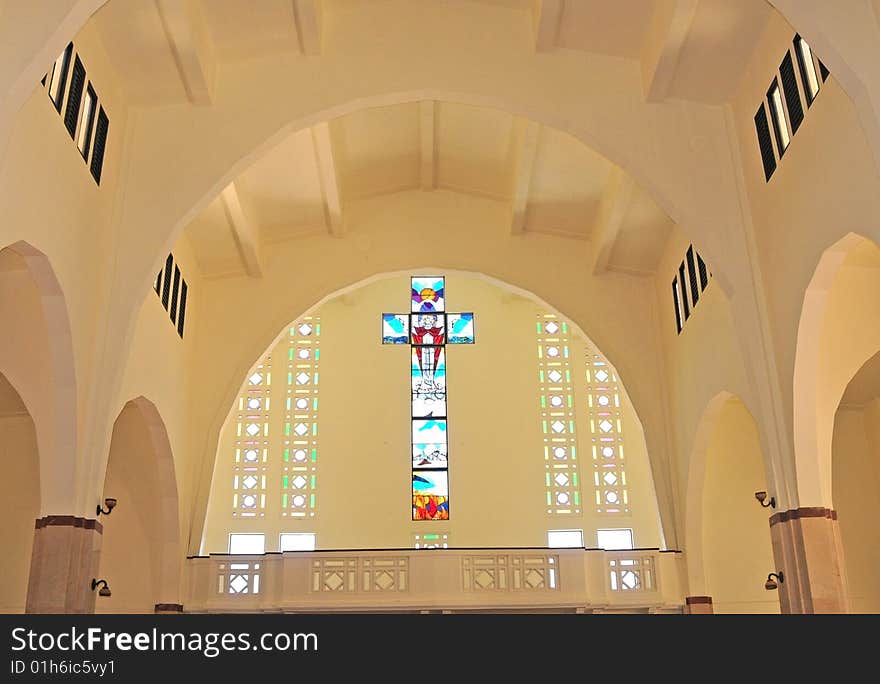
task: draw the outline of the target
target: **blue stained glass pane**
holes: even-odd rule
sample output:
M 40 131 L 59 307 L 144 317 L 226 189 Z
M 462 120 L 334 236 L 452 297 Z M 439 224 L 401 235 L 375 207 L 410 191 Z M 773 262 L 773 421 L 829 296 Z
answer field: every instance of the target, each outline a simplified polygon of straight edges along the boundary
M 448 314 L 447 327 L 447 344 L 473 344 L 475 340 L 474 325 L 474 313 L 461 313 L 459 314 Z
M 445 278 L 434 276 L 419 276 L 411 278 L 411 312 L 445 312 Z
M 409 320 L 408 316 L 401 314 L 383 314 L 383 344 L 407 344 L 409 341 Z
M 446 420 L 427 420 L 413 420 L 412 426 L 413 438 L 412 462 L 414 468 L 431 468 L 446 467 L 448 460 L 448 451 L 446 435 Z
M 446 471 L 421 471 L 412 473 L 413 489 L 413 494 L 431 495 L 440 496 L 448 496 L 448 475 Z

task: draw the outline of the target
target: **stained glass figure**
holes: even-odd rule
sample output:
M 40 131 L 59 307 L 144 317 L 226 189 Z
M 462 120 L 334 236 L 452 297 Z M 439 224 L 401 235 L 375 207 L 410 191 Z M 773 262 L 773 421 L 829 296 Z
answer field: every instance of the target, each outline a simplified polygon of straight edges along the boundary
M 411 310 L 409 314 L 382 314 L 383 344 L 411 344 L 411 367 L 412 505 L 412 520 L 449 520 L 449 505 L 446 366 L 445 344 L 474 344 L 474 313 L 445 313 L 445 278 L 441 276 L 416 276 L 411 278 Z

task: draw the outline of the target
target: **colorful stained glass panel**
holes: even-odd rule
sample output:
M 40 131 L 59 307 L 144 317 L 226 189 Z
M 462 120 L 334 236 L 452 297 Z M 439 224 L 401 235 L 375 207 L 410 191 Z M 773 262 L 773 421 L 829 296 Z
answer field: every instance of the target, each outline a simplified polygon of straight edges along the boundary
M 407 344 L 409 336 L 409 320 L 406 315 L 394 314 L 383 314 L 383 344 Z
M 474 313 L 447 314 L 447 344 L 473 344 L 475 340 L 474 321 Z
M 424 495 L 413 495 L 413 520 L 449 520 L 449 503 L 448 496 Z
M 445 311 L 445 277 L 424 277 L 420 276 L 411 278 L 411 312 L 440 312 Z

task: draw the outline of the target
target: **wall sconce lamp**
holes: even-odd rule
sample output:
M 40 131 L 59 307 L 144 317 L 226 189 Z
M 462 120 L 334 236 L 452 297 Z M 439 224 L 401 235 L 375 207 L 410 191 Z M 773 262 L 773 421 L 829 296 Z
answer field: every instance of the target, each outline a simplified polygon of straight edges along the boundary
M 106 581 L 102 579 L 98 580 L 93 578 L 91 582 L 91 589 L 94 591 L 98 586 L 102 585 L 97 594 L 102 597 L 111 597 L 111 591 Z
M 776 503 L 775 497 L 771 496 L 766 504 L 765 501 L 767 498 L 767 491 L 759 491 L 755 493 L 755 497 L 761 505 L 764 508 L 768 507 L 775 508 Z
M 768 576 L 764 586 L 766 591 L 775 590 L 778 588 L 778 585 L 784 583 L 784 576 L 782 570 L 777 573 L 770 573 Z
M 109 497 L 104 499 L 104 503 L 108 509 L 106 510 L 103 509 L 100 504 L 97 505 L 96 510 L 96 515 L 99 516 L 102 514 L 109 515 L 118 503 L 116 498 Z

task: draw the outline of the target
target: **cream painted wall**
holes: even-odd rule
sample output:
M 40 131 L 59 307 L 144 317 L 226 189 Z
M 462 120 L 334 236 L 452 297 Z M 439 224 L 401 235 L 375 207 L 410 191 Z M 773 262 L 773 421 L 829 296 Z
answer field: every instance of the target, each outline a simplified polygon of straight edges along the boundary
M 832 74 L 809 109 L 804 102 L 805 117 L 770 181 L 765 182 L 753 119 L 796 32 L 782 17 L 773 16 L 750 61 L 731 104 L 743 167 L 744 199 L 748 204 L 763 287 L 772 348 L 781 412 L 790 444 L 786 447 L 791 453 L 783 457 L 793 463 L 793 449 L 804 433 L 816 427 L 815 417 L 804 417 L 802 425 L 794 425 L 795 361 L 799 328 L 805 292 L 823 251 L 852 230 L 875 239 L 880 238 L 880 226 L 874 218 L 880 209 L 877 174 L 872 154 L 854 105 Z M 799 506 L 832 506 L 829 489 L 815 463 L 798 476 Z M 834 408 L 821 419 L 830 431 Z M 817 328 L 800 333 L 808 339 L 818 334 Z M 815 378 L 818 369 L 813 366 L 801 370 Z
M 844 546 L 849 604 L 851 612 L 880 613 L 880 584 L 876 571 L 880 564 L 880 529 L 876 523 L 880 509 L 880 415 L 880 400 L 876 399 L 863 408 L 840 408 L 835 415 L 833 450 L 833 471 L 834 499 Z
M 707 590 L 712 597 L 715 613 L 779 613 L 778 594 L 764 590 L 764 580 L 774 569 L 767 510 L 760 507 L 753 497 L 754 491 L 766 490 L 761 453 L 755 422 L 743 404 L 734 398 L 724 405 L 711 436 L 708 451 L 705 486 L 703 493 L 703 545 Z
M 270 496 L 265 519 L 232 519 L 231 514 L 231 468 L 234 439 L 234 415 L 227 425 L 220 440 L 203 552 L 226 552 L 228 531 L 265 532 L 268 550 L 276 550 L 278 532 L 315 531 L 319 549 L 412 547 L 414 533 L 445 532 L 454 547 L 513 546 L 545 546 L 547 529 L 583 528 L 586 546 L 596 546 L 596 528 L 632 527 L 638 547 L 660 546 L 659 520 L 644 439 L 633 409 L 624 411 L 627 476 L 632 507 L 631 515 L 599 515 L 588 506 L 593 494 L 585 393 L 576 384 L 584 378 L 585 341 L 572 340 L 573 372 L 581 464 L 583 514 L 571 517 L 547 515 L 544 503 L 544 466 L 538 401 L 535 320 L 541 310 L 535 303 L 475 277 L 447 275 L 447 310 L 476 312 L 476 345 L 448 347 L 451 520 L 447 522 L 411 522 L 410 450 L 409 349 L 381 345 L 380 313 L 408 310 L 409 276 L 397 276 L 380 280 L 328 302 L 314 313 L 321 316 L 321 341 L 318 491 L 317 516 L 312 520 L 283 522 L 279 513 L 279 495 Z M 285 337 L 273 353 L 273 383 L 285 382 L 288 343 Z M 281 429 L 282 418 L 277 418 L 270 430 Z
M 612 274 L 598 280 L 584 273 L 582 252 L 571 247 L 579 244 L 539 235 L 509 240 L 509 215 L 503 203 L 437 190 L 430 193 L 408 192 L 367 200 L 349 207 L 346 240 L 320 236 L 272 246 L 262 279 L 214 279 L 205 282 L 197 344 L 201 350 L 193 367 L 192 431 L 202 442 L 203 466 L 200 482 L 209 483 L 220 429 L 247 370 L 289 321 L 309 311 L 318 303 L 341 288 L 352 288 L 362 281 L 386 273 L 418 269 L 431 262 L 449 272 L 481 273 L 509 284 L 506 289 L 515 290 L 556 308 L 590 337 L 617 368 L 642 421 L 657 491 L 665 491 L 669 473 L 661 373 L 654 344 L 654 305 L 650 280 Z M 676 548 L 671 495 L 659 494 L 669 547 Z M 413 233 L 431 235 L 431 254 L 415 253 L 411 246 Z M 207 504 L 207 489 L 196 506 L 196 516 Z M 192 530 L 201 530 L 202 520 L 196 517 Z M 198 553 L 197 543 L 189 553 Z
M 140 396 L 147 398 L 155 406 L 167 432 L 173 458 L 177 489 L 179 533 L 181 539 L 189 538 L 192 513 L 198 485 L 196 477 L 200 470 L 197 455 L 198 433 L 192 429 L 191 414 L 193 384 L 191 380 L 195 359 L 201 352 L 197 339 L 197 331 L 203 282 L 189 242 L 184 237 L 175 246 L 173 253 L 175 262 L 180 268 L 188 287 L 184 338 L 180 338 L 169 314 L 154 291 L 150 290 L 143 301 L 132 338 L 116 410 L 117 414 L 122 411 L 125 403 Z M 185 544 L 179 550 L 181 563 L 186 553 Z
M 24 613 L 30 569 L 30 559 L 33 540 L 34 521 L 38 517 L 40 506 L 39 475 L 39 457 L 33 421 L 28 414 L 20 415 L 0 415 L 0 461 L 3 465 L 3 477 L 0 481 L 0 498 L 3 502 L 4 523 L 0 535 L 0 543 L 5 550 L 3 565 L 3 580 L 0 584 L 0 613 Z
M 93 27 L 86 27 L 75 38 L 75 53 L 79 54 L 110 122 L 101 187 L 97 186 L 78 150 L 38 78 L 33 81 L 33 92 L 21 108 L 0 165 L 0 248 L 22 239 L 46 254 L 61 286 L 70 320 L 74 356 L 64 361 L 77 379 L 75 402 L 79 405 L 77 435 L 70 435 L 72 446 L 64 450 L 64 457 L 83 461 L 77 469 L 78 484 L 71 487 L 71 475 L 63 475 L 64 486 L 43 499 L 44 513 L 81 514 L 89 508 L 78 498 L 91 470 L 86 454 L 96 453 L 81 441 L 92 436 L 90 428 L 104 418 L 108 435 L 114 417 L 98 418 L 110 406 L 98 388 L 102 376 L 96 369 L 107 370 L 105 345 L 114 343 L 115 331 L 109 329 L 105 321 L 114 269 L 113 255 L 118 246 L 112 228 L 120 163 L 127 122 L 127 108 L 117 89 L 115 73 Z M 41 452 L 62 471 L 60 457 L 45 449 Z M 43 487 L 50 486 L 50 478 L 44 478 Z
M 697 445 L 697 437 L 706 408 L 715 396 L 722 392 L 729 392 L 743 398 L 749 403 L 753 392 L 743 363 L 741 350 L 737 343 L 735 324 L 729 301 L 719 283 L 712 278 L 684 324 L 680 335 L 677 331 L 672 296 L 672 282 L 691 242 L 676 228 L 671 235 L 658 266 L 654 281 L 661 349 L 670 401 L 667 417 L 678 448 L 674 474 L 677 496 L 681 539 L 687 544 L 686 528 L 700 529 L 699 519 L 702 514 L 701 496 L 706 455 L 705 448 Z M 713 263 L 707 262 L 708 271 L 713 271 Z M 701 253 L 699 244 L 694 244 L 696 251 Z

